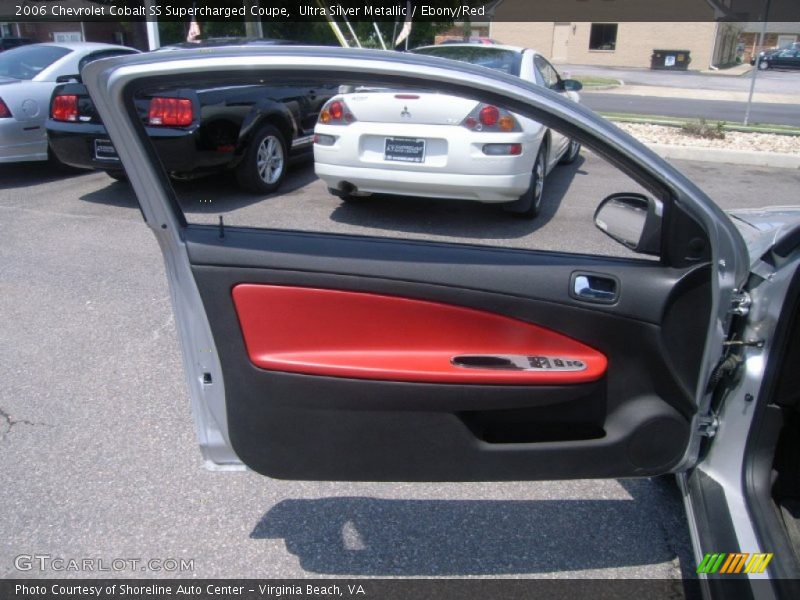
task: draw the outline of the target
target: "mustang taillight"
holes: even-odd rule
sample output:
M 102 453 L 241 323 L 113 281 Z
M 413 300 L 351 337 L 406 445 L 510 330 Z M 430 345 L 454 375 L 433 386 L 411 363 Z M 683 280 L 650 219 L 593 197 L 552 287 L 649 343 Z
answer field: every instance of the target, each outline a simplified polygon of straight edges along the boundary
M 65 121 L 74 122 L 78 120 L 78 95 L 58 95 L 53 98 L 51 110 L 51 119 L 58 121 Z
M 0 97 L 0 118 L 11 118 L 12 116 L 10 109 L 7 106 L 4 101 Z
M 515 117 L 509 112 L 492 105 L 480 103 L 462 122 L 461 125 L 474 131 L 503 132 L 518 132 L 522 130 Z
M 348 125 L 356 120 L 343 100 L 339 99 L 335 99 L 328 102 L 323 108 L 320 113 L 318 120 L 321 124 L 342 125 Z
M 148 120 L 148 125 L 161 126 L 179 126 L 181 127 L 191 125 L 194 117 L 192 103 L 191 99 L 168 97 L 153 97 L 150 101 Z

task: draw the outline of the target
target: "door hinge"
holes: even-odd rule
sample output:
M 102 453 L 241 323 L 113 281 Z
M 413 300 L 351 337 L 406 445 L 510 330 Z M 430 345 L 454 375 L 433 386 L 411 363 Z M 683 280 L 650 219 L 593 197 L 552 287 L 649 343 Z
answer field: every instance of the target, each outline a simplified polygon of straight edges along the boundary
M 750 294 L 746 291 L 736 289 L 733 293 L 731 300 L 731 305 L 728 313 L 738 316 L 745 316 L 749 313 L 752 302 Z
M 698 420 L 698 433 L 703 437 L 712 438 L 717 434 L 719 424 L 717 416 L 713 413 L 708 413 L 710 414 L 700 416 Z

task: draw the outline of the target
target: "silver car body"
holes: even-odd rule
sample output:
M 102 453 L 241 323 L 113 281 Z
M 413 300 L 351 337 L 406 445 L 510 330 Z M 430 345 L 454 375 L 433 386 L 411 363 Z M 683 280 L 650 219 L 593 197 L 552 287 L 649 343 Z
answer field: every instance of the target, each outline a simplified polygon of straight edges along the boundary
M 695 473 L 687 472 L 678 474 L 678 481 L 683 493 L 697 563 L 709 549 L 700 533 L 703 507 L 696 497 L 690 493 L 689 478 L 701 474 L 724 490 L 724 511 L 730 516 L 739 546 L 751 552 L 772 552 L 773 548 L 763 548 L 753 523 L 747 499 L 746 478 L 743 474 L 743 467 L 747 458 L 745 451 L 757 405 L 770 399 L 759 397 L 767 365 L 767 358 L 772 350 L 775 335 L 791 282 L 800 265 L 800 256 L 796 248 L 788 257 L 777 257 L 771 250 L 786 234 L 800 226 L 800 206 L 728 211 L 747 244 L 750 258 L 751 280 L 749 287 L 747 320 L 741 335 L 742 340 L 763 341 L 763 345 L 746 346 L 743 351 L 743 372 L 717 414 L 713 415 L 713 443 Z M 768 587 L 758 587 L 760 598 L 775 598 L 773 591 Z M 767 579 L 769 573 L 748 573 L 750 579 Z M 708 579 L 702 575 L 703 586 L 707 586 Z
M 79 64 L 82 59 L 93 53 L 116 49 L 133 52 L 134 50 L 126 47 L 108 44 L 86 42 L 52 43 L 21 46 L 20 51 L 43 46 L 57 47 L 66 49 L 70 52 L 45 68 L 31 79 L 18 79 L 0 76 L 0 97 L 11 112 L 12 117 L 0 119 L 0 163 L 47 160 L 48 156 L 45 124 L 48 114 L 51 96 L 59 77 L 78 75 Z M 2 54 L 6 57 L 11 56 L 17 49 Z

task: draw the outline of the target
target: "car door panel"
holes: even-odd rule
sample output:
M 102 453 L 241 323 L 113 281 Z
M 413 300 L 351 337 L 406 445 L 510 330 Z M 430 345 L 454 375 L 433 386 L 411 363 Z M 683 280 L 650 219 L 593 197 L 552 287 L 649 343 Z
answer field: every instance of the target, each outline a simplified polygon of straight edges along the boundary
M 681 307 L 682 298 L 697 288 L 689 283 L 703 266 L 679 271 L 625 259 L 603 260 L 605 271 L 621 281 L 618 306 L 583 304 L 569 295 L 571 273 L 598 268 L 597 259 L 537 252 L 296 232 L 275 232 L 228 228 L 221 240 L 214 227 L 190 226 L 186 233 L 194 273 L 220 354 L 228 401 L 228 428 L 235 451 L 250 468 L 274 477 L 355 480 L 503 480 L 565 477 L 646 475 L 664 471 L 680 458 L 688 436 L 692 405 L 689 381 L 696 372 L 683 375 L 663 349 L 667 342 L 660 322 Z M 476 376 L 458 379 L 408 372 L 403 351 L 411 353 L 422 344 L 418 329 L 427 310 L 432 310 L 427 336 L 441 344 L 459 323 L 482 318 L 515 325 L 516 335 L 528 328 L 588 349 L 609 366 L 591 381 L 552 378 L 553 373 L 522 373 L 529 379 L 499 376 L 497 371 L 476 369 Z M 298 344 L 324 352 L 352 326 L 347 353 L 334 354 L 340 371 L 260 359 L 260 352 L 248 347 L 248 327 L 266 327 L 257 343 L 276 343 L 271 334 L 291 341 L 291 324 L 297 325 Z M 346 363 L 350 352 L 358 364 L 383 327 L 398 345 L 407 323 L 407 342 L 379 361 L 384 372 L 375 377 Z M 381 304 L 378 324 L 360 329 L 355 314 L 363 314 L 377 298 Z M 654 309 L 649 299 L 662 279 L 662 289 L 673 289 Z M 331 328 L 321 343 L 318 327 L 338 316 L 343 320 Z M 696 356 L 700 351 L 697 338 L 679 342 Z M 398 308 L 408 303 L 422 312 L 413 317 Z M 493 351 L 487 330 L 477 336 Z M 304 292 L 316 296 L 310 304 L 302 306 Z M 448 326 L 441 317 L 448 314 L 459 317 Z M 329 308 L 318 304 L 342 294 Z M 287 321 L 285 330 L 275 330 L 279 318 Z M 237 301 L 238 292 L 246 292 L 247 302 Z M 312 319 L 307 329 L 298 320 Z M 686 337 L 682 329 L 669 336 Z
M 591 256 L 486 247 L 479 246 L 307 232 L 298 232 L 225 227 L 225 238 L 220 238 L 217 226 L 192 225 L 185 230 L 187 252 L 192 265 L 252 267 L 263 268 L 266 264 L 278 269 L 309 272 L 354 273 L 358 276 L 413 281 L 513 295 L 518 294 L 614 314 L 654 323 L 661 322 L 670 291 L 684 275 L 682 270 L 665 268 L 654 261 L 621 260 Z M 621 280 L 619 299 L 613 306 L 589 303 L 570 296 L 568 292 L 570 274 L 576 271 L 604 272 Z M 635 294 L 624 293 L 627 281 L 642 281 Z M 454 268 L 469 265 L 469 278 Z

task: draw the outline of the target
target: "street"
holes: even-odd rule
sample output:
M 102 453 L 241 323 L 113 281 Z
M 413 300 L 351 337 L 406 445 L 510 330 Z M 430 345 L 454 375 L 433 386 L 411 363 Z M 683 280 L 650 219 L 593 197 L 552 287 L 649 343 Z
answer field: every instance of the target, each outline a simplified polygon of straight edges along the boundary
M 0 394 L 0 466 L 5 484 L 0 487 L 0 574 L 4 577 L 89 576 L 93 573 L 19 571 L 14 565 L 18 555 L 189 560 L 186 572 L 149 569 L 96 574 L 133 577 L 204 577 L 425 576 L 691 578 L 695 568 L 681 498 L 669 479 L 444 484 L 291 482 L 267 479 L 249 472 L 221 473 L 205 471 L 196 444 L 162 260 L 155 240 L 144 224 L 130 188 L 100 173 L 54 172 L 48 164 L 0 165 L 0 315 L 0 375 L 6 383 Z M 518 221 L 490 206 L 428 200 L 379 199 L 363 205 L 346 206 L 326 192 L 308 164 L 293 169 L 281 195 L 260 200 L 232 191 L 232 181 L 222 177 L 175 184 L 190 221 L 215 222 L 222 213 L 228 223 L 588 252 L 623 252 L 590 223 L 595 206 L 608 193 L 636 189 L 599 159 L 586 151 L 574 165 L 557 169 L 547 180 L 548 202 L 539 221 Z M 706 163 L 675 163 L 725 209 L 797 203 L 797 171 Z

